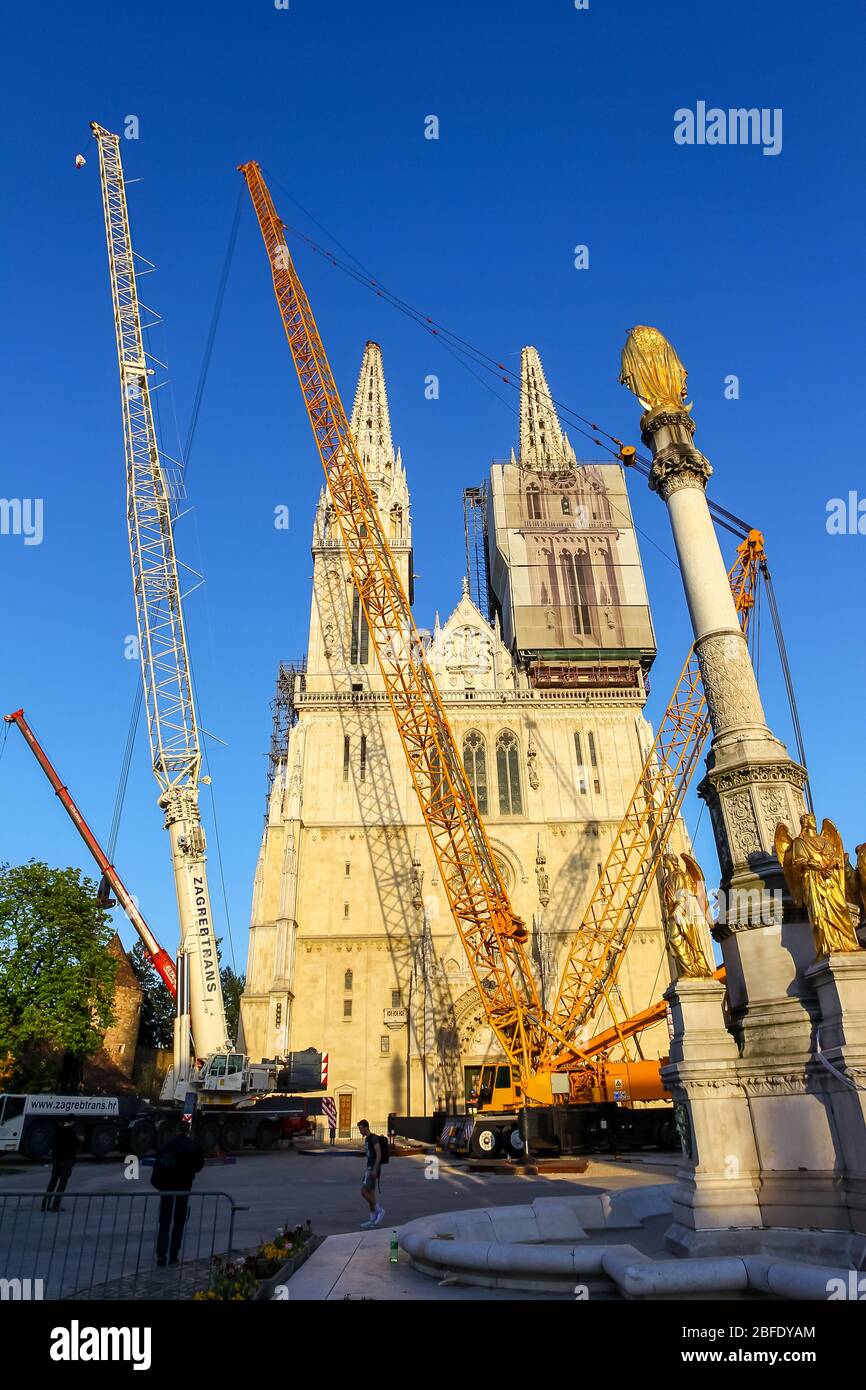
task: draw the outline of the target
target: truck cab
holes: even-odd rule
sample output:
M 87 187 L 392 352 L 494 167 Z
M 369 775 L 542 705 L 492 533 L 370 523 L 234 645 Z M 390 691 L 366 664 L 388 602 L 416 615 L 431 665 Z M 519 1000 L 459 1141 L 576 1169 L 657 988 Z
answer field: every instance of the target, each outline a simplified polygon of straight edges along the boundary
M 511 1066 L 506 1063 L 496 1065 L 485 1065 L 482 1069 L 478 1091 L 477 1112 L 482 1113 L 488 1111 L 501 1112 L 520 1108 L 523 1104 L 522 1088 L 519 1083 L 513 1080 Z
M 206 1059 L 194 1079 L 194 1088 L 208 1093 L 219 1092 L 241 1094 L 273 1091 L 275 1079 L 274 1069 L 265 1064 L 250 1064 L 246 1055 L 239 1052 L 220 1052 L 212 1054 Z
M 0 1096 L 0 1152 L 17 1152 L 20 1146 L 24 1128 L 26 1096 L 5 1094 Z

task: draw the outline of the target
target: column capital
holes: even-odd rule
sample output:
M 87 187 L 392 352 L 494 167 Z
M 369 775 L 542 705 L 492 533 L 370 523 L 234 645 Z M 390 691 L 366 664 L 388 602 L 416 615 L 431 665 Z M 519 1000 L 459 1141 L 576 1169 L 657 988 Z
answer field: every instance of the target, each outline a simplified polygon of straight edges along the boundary
M 689 443 L 671 442 L 654 452 L 654 458 L 649 477 L 649 488 L 660 495 L 663 501 L 667 501 L 672 493 L 684 487 L 705 489 L 713 470 L 709 462 L 703 454 Z

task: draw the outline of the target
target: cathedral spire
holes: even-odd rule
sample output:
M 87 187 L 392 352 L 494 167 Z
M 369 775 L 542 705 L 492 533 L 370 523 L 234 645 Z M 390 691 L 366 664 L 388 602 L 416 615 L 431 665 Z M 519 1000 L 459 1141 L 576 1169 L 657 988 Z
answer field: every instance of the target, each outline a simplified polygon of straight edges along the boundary
M 368 341 L 365 347 L 350 424 L 356 441 L 367 476 L 371 482 L 388 477 L 395 462 L 381 350 L 378 344 Z
M 566 470 L 575 464 L 574 450 L 562 431 L 537 349 L 528 345 L 522 349 L 521 361 L 519 461 L 522 466 L 551 471 Z

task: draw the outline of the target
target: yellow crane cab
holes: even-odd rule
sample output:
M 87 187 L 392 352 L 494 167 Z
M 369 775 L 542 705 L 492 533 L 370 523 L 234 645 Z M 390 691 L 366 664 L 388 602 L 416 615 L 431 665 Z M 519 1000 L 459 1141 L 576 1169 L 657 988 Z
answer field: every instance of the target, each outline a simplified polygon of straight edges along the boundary
M 524 1104 L 521 1084 L 513 1082 L 511 1065 L 506 1064 L 483 1066 L 478 1091 L 477 1111 L 481 1113 L 487 1111 L 501 1112 L 519 1108 Z

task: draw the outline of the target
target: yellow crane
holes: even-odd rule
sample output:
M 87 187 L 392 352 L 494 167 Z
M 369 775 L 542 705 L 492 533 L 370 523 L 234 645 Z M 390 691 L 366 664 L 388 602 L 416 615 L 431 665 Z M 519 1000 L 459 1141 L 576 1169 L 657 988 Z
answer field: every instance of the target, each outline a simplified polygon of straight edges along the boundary
M 672 829 L 709 726 L 696 658 L 691 652 L 573 942 L 552 1012 L 543 1011 L 526 952 L 526 927 L 512 907 L 439 694 L 327 358 L 312 310 L 286 243 L 285 231 L 257 162 L 239 165 L 249 190 L 271 270 L 275 295 L 326 479 L 329 496 L 445 890 L 487 1018 L 505 1053 L 507 1066 L 497 1069 L 481 1108 L 503 1110 L 513 1152 L 523 1145 L 513 1126 L 516 1106 L 563 1107 L 563 1102 L 659 1099 L 663 1094 L 657 1062 L 607 1061 L 607 1049 L 664 1015 L 659 1004 L 581 1047 L 575 1033 L 606 999 Z M 754 605 L 755 584 L 764 559 L 762 536 L 753 530 L 741 544 L 730 578 L 744 630 Z

